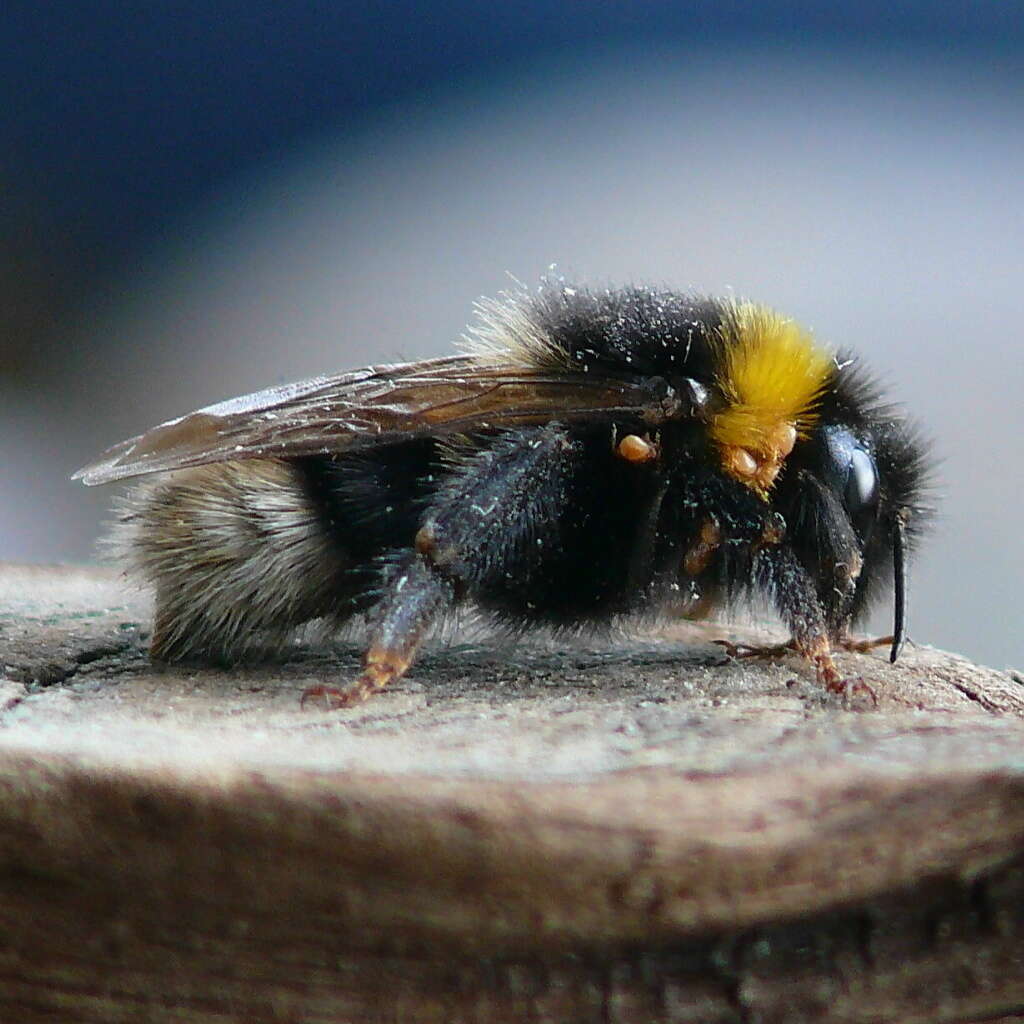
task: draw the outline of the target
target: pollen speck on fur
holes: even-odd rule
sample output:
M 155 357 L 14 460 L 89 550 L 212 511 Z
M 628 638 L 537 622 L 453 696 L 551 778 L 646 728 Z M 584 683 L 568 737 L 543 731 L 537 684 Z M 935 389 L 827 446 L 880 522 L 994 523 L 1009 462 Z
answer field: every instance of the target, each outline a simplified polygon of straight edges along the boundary
M 631 462 L 640 463 L 651 461 L 657 457 L 657 451 L 655 445 L 635 434 L 629 434 L 620 441 L 616 451 L 624 459 Z

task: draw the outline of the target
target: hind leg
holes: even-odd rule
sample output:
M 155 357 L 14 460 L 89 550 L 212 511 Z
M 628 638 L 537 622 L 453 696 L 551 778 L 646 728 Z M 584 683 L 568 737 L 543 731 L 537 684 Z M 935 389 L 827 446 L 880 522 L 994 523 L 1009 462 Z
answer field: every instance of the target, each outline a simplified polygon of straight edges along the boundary
M 400 555 L 387 576 L 383 595 L 372 616 L 371 635 L 360 678 L 348 689 L 317 686 L 303 694 L 303 703 L 317 699 L 329 708 L 348 707 L 363 701 L 403 675 L 436 623 L 465 598 L 473 598 L 492 580 L 527 576 L 550 548 L 558 543 L 559 522 L 567 499 L 564 481 L 579 451 L 562 427 L 554 425 L 518 432 L 475 454 L 430 505 L 415 538 L 412 550 Z

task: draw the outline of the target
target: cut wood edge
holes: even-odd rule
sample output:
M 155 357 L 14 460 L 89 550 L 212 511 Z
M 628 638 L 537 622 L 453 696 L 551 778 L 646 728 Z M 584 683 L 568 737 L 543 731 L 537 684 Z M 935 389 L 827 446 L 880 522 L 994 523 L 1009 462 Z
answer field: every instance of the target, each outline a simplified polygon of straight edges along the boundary
M 165 770 L 122 772 L 23 756 L 0 758 L 0 858 L 8 877 L 23 873 L 57 886 L 133 894 L 140 902 L 195 899 L 220 904 L 227 915 L 254 910 L 301 918 L 311 907 L 335 920 L 357 949 L 360 936 L 394 933 L 410 943 L 485 951 L 598 949 L 638 943 L 662 944 L 825 912 L 938 879 L 972 880 L 1024 852 L 1024 776 L 1011 772 L 908 778 L 819 776 L 803 803 L 794 794 L 792 775 L 761 777 L 745 812 L 736 803 L 717 825 L 711 809 L 728 801 L 735 779 L 690 780 L 662 772 L 627 772 L 587 783 L 541 785 L 321 773 L 227 773 L 220 779 L 177 778 Z

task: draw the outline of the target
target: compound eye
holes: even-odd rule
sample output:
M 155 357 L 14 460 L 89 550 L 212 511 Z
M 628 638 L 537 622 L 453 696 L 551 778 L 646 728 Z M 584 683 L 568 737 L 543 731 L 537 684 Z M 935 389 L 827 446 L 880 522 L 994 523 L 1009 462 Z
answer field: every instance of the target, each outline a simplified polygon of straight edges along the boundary
M 870 452 L 858 438 L 847 428 L 837 425 L 828 425 L 822 431 L 824 446 L 822 469 L 825 480 L 837 495 L 842 497 L 843 504 L 852 517 L 872 512 L 877 508 L 879 496 L 879 478 L 876 464 Z
M 862 448 L 856 446 L 851 453 L 844 495 L 844 503 L 849 512 L 854 514 L 874 507 L 878 503 L 879 489 L 879 480 L 876 465 L 870 454 Z

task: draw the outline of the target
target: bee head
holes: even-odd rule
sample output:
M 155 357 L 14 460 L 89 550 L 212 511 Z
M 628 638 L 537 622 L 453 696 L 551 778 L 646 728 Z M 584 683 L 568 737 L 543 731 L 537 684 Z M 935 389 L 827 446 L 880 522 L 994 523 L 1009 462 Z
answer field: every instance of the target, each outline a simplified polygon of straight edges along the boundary
M 790 536 L 799 556 L 817 582 L 823 603 L 834 611 L 834 624 L 859 615 L 893 580 L 895 600 L 892 659 L 903 644 L 906 562 L 911 543 L 929 519 L 922 497 L 928 486 L 923 444 L 915 429 L 892 408 L 879 404 L 877 387 L 849 363 L 840 362 L 831 387 L 820 403 L 818 423 L 796 450 L 775 499 L 791 528 Z

